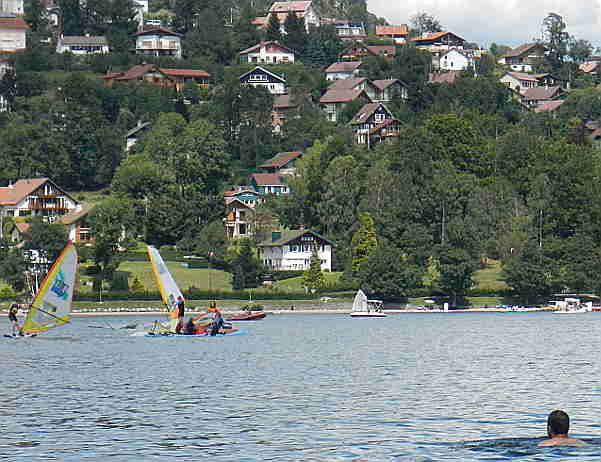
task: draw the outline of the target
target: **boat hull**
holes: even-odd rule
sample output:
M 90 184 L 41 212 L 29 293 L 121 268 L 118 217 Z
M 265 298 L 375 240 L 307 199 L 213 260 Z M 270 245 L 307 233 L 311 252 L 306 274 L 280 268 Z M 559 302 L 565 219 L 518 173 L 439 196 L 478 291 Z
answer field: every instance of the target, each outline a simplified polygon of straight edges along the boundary
M 387 314 L 379 312 L 354 312 L 350 313 L 350 316 L 354 318 L 382 318 L 387 317 Z
M 251 321 L 258 320 L 262 319 L 266 317 L 266 313 L 262 312 L 258 312 L 260 313 L 252 313 L 233 316 L 228 318 L 229 321 Z
M 143 337 L 152 338 L 191 338 L 200 337 L 204 338 L 225 337 L 237 336 L 242 335 L 248 333 L 244 330 L 235 330 L 235 331 L 222 334 L 218 334 L 214 336 L 207 334 L 173 334 L 169 333 L 161 334 L 146 333 Z

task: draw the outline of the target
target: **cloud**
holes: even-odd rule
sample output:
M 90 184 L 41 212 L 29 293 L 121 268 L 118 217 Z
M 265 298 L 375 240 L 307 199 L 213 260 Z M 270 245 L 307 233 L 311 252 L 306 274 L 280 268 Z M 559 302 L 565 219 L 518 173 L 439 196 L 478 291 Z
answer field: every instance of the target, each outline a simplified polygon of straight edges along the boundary
M 541 23 L 550 11 L 560 14 L 566 23 L 568 32 L 576 37 L 589 40 L 596 45 L 601 44 L 601 0 L 440 0 L 407 0 L 401 3 L 394 0 L 368 0 L 368 9 L 378 16 L 386 18 L 391 24 L 408 23 L 414 13 L 424 11 L 436 17 L 446 29 L 459 35 L 471 42 L 477 42 L 487 47 L 492 42 L 514 46 L 541 37 Z

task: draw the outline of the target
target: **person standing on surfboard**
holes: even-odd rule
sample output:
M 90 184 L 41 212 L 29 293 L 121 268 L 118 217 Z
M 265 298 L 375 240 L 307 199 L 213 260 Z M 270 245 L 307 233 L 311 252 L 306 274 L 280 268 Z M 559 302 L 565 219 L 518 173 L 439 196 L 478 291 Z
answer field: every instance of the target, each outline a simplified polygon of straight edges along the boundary
M 175 308 L 177 316 L 177 323 L 176 332 L 181 331 L 184 326 L 185 304 L 183 297 L 179 295 L 175 304 Z
M 11 322 L 12 328 L 12 334 L 13 336 L 21 334 L 21 328 L 17 317 L 19 306 L 15 303 L 13 303 L 10 308 L 8 313 L 9 321 Z

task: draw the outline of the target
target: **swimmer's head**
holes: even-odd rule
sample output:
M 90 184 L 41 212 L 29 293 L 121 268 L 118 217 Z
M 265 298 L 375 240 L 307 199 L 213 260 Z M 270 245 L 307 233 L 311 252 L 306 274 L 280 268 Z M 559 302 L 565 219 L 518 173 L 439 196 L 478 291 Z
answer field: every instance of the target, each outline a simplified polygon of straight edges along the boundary
M 564 411 L 560 410 L 555 410 L 549 414 L 548 418 L 547 427 L 548 433 L 550 437 L 557 435 L 567 435 L 569 430 L 569 416 Z

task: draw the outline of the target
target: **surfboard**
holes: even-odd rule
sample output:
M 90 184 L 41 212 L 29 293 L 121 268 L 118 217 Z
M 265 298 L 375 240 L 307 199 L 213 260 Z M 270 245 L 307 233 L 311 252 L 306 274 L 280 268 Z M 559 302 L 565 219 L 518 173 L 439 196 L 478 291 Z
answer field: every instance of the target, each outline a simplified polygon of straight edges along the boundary
M 170 334 L 172 333 L 158 334 L 146 333 L 143 337 L 154 338 L 164 338 L 168 337 L 170 338 L 174 337 L 181 338 L 204 338 L 225 337 L 229 337 L 242 335 L 248 332 L 244 330 L 240 330 L 230 333 L 222 334 L 218 334 L 214 336 L 210 336 L 209 334 L 204 334 L 200 335 L 196 334 L 191 335 L 181 334 Z

